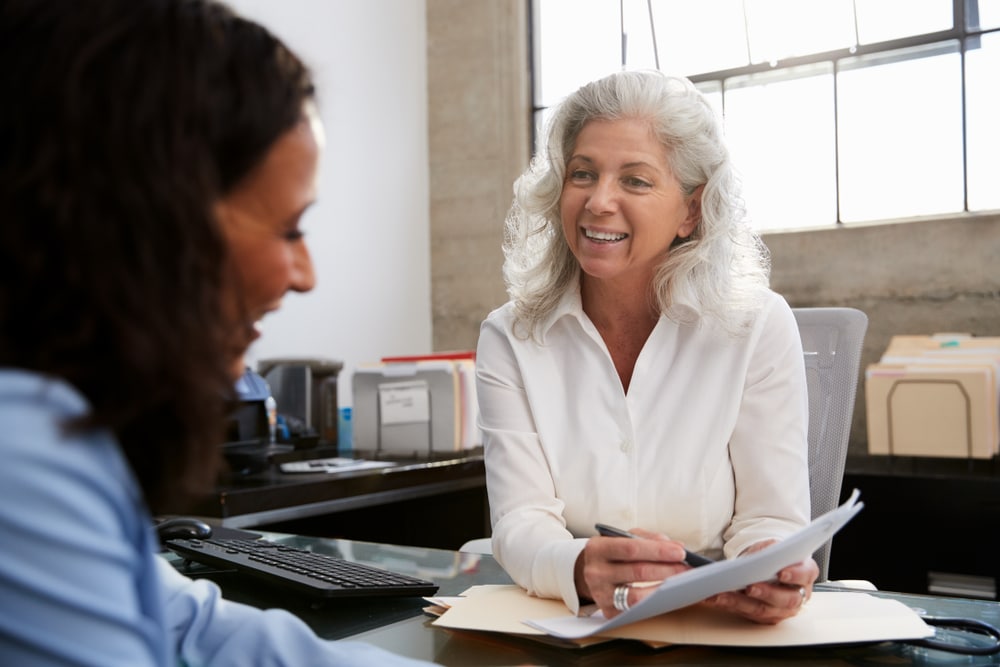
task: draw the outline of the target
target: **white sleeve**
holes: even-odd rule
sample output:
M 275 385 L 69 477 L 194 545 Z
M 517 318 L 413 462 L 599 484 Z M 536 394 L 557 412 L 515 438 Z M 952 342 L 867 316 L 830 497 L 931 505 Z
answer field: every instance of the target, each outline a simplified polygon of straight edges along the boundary
M 563 502 L 556 497 L 550 470 L 541 447 L 519 367 L 509 341 L 497 319 L 489 318 L 482 326 L 477 351 L 477 394 L 479 402 L 479 426 L 483 435 L 486 474 L 493 535 L 493 555 L 513 580 L 533 595 L 563 600 L 571 611 L 578 612 L 580 603 L 574 580 L 575 563 L 587 540 L 575 537 L 567 530 L 563 516 Z
M 802 346 L 794 315 L 785 301 L 775 294 L 769 308 L 762 313 L 762 323 L 752 340 L 753 347 L 737 421 L 730 442 L 730 452 L 737 490 L 733 520 L 724 537 L 726 557 L 734 557 L 757 541 L 786 536 L 809 522 L 810 510 L 808 463 L 808 402 Z

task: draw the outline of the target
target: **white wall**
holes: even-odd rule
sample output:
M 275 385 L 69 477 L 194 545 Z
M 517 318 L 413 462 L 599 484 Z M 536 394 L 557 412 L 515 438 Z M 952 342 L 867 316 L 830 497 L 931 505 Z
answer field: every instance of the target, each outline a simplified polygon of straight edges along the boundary
M 426 22 L 423 0 L 229 0 L 233 9 L 266 25 L 292 47 L 314 70 L 327 140 L 320 168 L 317 203 L 305 217 L 303 228 L 316 265 L 318 284 L 313 293 L 287 295 L 282 310 L 263 320 L 263 336 L 247 355 L 250 363 L 263 358 L 323 356 L 345 362 L 338 386 L 341 406 L 352 404 L 349 387 L 351 369 L 389 354 L 417 354 L 431 351 Z

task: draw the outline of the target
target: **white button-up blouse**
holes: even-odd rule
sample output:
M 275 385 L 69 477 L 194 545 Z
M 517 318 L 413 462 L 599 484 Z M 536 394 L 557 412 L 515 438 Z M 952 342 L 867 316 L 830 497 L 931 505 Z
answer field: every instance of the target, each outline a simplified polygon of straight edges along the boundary
M 513 310 L 510 303 L 492 312 L 482 325 L 477 352 L 477 383 L 495 556 L 514 580 L 535 596 L 563 599 L 572 611 L 580 604 L 574 582 L 574 563 L 597 522 L 659 531 L 710 557 L 734 557 L 756 541 L 787 536 L 810 521 L 807 437 L 808 403 L 801 341 L 792 311 L 780 296 L 770 291 L 749 333 L 737 338 L 708 326 L 682 325 L 661 316 L 638 358 L 626 394 L 601 336 L 582 308 L 578 289 L 569 291 L 538 331 L 540 342 L 512 332 Z

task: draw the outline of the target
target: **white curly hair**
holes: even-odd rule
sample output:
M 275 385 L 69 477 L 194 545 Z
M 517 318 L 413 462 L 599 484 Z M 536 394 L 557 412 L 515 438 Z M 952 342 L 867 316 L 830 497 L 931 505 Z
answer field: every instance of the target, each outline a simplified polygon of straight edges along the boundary
M 655 71 L 621 71 L 583 86 L 559 105 L 546 127 L 544 146 L 515 184 L 515 197 L 505 223 L 503 278 L 515 309 L 515 323 L 526 336 L 535 336 L 539 324 L 550 314 L 579 274 L 579 266 L 563 235 L 559 207 L 567 160 L 583 127 L 592 120 L 638 119 L 647 120 L 666 151 L 667 159 L 686 196 L 702 185 L 701 218 L 690 238 L 678 238 L 655 275 L 651 295 L 661 312 L 675 321 L 692 323 L 705 317 L 735 336 L 745 329 L 758 309 L 769 282 L 770 264 L 767 248 L 746 221 L 740 185 L 725 144 L 717 114 L 689 80 Z

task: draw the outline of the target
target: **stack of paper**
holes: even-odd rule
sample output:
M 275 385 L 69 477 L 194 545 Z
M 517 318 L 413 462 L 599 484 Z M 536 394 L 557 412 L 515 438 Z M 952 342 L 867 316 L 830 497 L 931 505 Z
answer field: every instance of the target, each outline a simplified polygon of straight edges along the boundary
M 894 336 L 878 364 L 870 364 L 866 371 L 866 402 L 869 452 L 873 454 L 975 458 L 991 458 L 1000 451 L 1000 344 L 1000 338 L 978 338 L 962 334 L 937 334 L 933 336 Z

